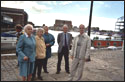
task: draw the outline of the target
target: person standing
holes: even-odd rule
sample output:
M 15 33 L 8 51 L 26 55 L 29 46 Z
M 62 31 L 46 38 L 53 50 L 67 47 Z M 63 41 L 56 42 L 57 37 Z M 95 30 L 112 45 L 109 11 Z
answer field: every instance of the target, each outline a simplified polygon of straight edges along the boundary
M 59 74 L 61 70 L 61 66 L 60 68 L 61 64 L 61 63 L 63 55 L 64 55 L 65 63 L 65 69 L 68 74 L 70 73 L 69 68 L 69 51 L 71 46 L 72 40 L 72 34 L 68 33 L 68 26 L 67 25 L 63 25 L 63 32 L 58 34 L 57 41 L 59 46 L 58 51 L 58 59 L 57 66 L 57 70 L 56 74 Z
M 23 34 L 22 29 L 23 29 L 22 25 L 18 24 L 15 26 L 16 31 L 17 41 L 16 41 L 17 43 L 20 36 L 21 35 Z
M 16 31 L 16 34 L 15 35 L 17 36 L 16 45 L 18 41 L 18 40 L 21 34 L 22 36 L 23 32 L 22 31 L 23 27 L 19 24 L 18 23 L 15 27 Z M 16 55 L 18 58 L 18 53 L 16 51 Z M 16 65 L 19 66 L 19 63 Z
M 43 35 L 46 47 L 46 56 L 44 60 L 44 63 L 43 68 L 45 73 L 49 73 L 47 69 L 47 64 L 48 60 L 51 56 L 52 55 L 51 52 L 51 48 L 54 44 L 55 43 L 55 39 L 53 35 L 49 33 L 48 32 L 48 26 L 45 26 L 43 27 L 45 31 L 44 35 Z
M 91 41 L 90 37 L 84 33 L 85 26 L 82 24 L 79 26 L 80 32 L 80 34 L 74 38 L 72 47 L 70 55 L 71 59 L 72 59 L 71 72 L 69 76 L 69 80 L 67 81 L 72 81 L 76 73 L 77 70 L 78 73 L 76 74 L 78 74 L 75 80 L 75 81 L 79 81 L 82 77 L 83 72 L 83 68 L 85 61 L 88 61 L 90 55 L 89 52 L 90 54 Z
M 32 34 L 32 32 L 33 26 L 30 24 L 28 24 L 24 26 L 24 29 L 25 33 L 19 37 L 18 43 L 17 43 L 16 47 L 16 51 L 18 54 L 19 68 L 20 72 L 20 76 L 22 76 L 22 81 L 25 81 L 27 76 L 28 81 L 32 80 L 31 79 L 34 68 L 35 57 L 36 53 L 36 43 L 35 38 Z
M 43 59 L 45 58 L 46 54 L 46 48 L 43 36 L 44 32 L 43 28 L 38 28 L 40 29 L 37 29 L 35 38 L 36 40 L 36 55 L 35 66 L 34 71 L 32 76 L 32 80 L 33 82 L 36 75 L 36 71 L 38 67 L 37 75 L 39 80 L 43 80 L 42 76 L 41 75 L 41 69 L 44 63 Z

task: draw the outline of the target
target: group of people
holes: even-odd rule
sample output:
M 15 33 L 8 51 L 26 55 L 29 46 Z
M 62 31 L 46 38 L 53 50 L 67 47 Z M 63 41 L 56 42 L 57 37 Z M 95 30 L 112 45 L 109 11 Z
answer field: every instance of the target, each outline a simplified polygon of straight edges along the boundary
M 28 24 L 24 26 L 24 33 L 20 35 L 19 39 L 18 40 L 16 48 L 16 52 L 18 55 L 18 61 L 20 73 L 20 76 L 22 76 L 22 80 L 25 81 L 27 76 L 27 80 L 30 81 L 35 79 L 36 75 L 36 71 L 37 71 L 37 75 L 38 79 L 43 80 L 42 76 L 41 75 L 42 67 L 45 73 L 49 73 L 47 69 L 47 64 L 48 60 L 51 56 L 52 55 L 51 51 L 51 47 L 54 45 L 55 41 L 55 39 L 53 35 L 48 32 L 48 28 L 49 27 L 45 26 L 42 28 L 38 28 L 34 37 L 33 32 L 33 26 L 30 24 Z M 62 58 L 64 55 L 65 63 L 65 70 L 69 75 L 69 81 L 72 81 L 75 75 L 77 70 L 78 70 L 78 75 L 76 79 L 76 80 L 80 80 L 82 76 L 83 66 L 84 66 L 84 62 L 88 59 L 90 50 L 91 42 L 90 38 L 84 32 L 85 27 L 82 23 L 79 27 L 80 31 L 80 34 L 78 35 L 72 40 L 72 34 L 70 33 L 68 33 L 68 27 L 67 25 L 63 25 L 63 32 L 58 34 L 57 40 L 58 46 L 59 44 L 58 51 L 58 55 L 57 70 L 56 74 L 59 74 L 61 70 L 61 64 Z M 72 60 L 73 60 L 72 63 L 71 67 L 71 71 L 70 72 L 69 63 L 69 55 Z M 71 50 L 71 52 L 68 51 Z

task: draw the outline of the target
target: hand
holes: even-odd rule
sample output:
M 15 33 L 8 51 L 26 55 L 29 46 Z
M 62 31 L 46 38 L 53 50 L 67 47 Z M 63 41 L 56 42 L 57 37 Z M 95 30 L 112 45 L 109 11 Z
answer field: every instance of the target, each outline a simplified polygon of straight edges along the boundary
M 73 56 L 71 56 L 70 57 L 73 61 Z
M 26 56 L 24 56 L 24 61 L 27 61 L 28 59 L 28 57 Z
M 51 45 L 50 44 L 46 44 L 47 47 Z
M 72 47 L 72 46 L 71 44 L 70 47 L 70 51 Z

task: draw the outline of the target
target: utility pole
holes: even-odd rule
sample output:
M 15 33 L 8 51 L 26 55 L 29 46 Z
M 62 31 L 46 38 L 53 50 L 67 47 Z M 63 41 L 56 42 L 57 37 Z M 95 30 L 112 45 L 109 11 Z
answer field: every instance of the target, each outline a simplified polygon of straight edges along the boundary
M 91 1 L 90 12 L 89 21 L 88 30 L 88 34 L 90 38 L 91 27 L 91 23 L 92 15 L 93 4 L 93 1 Z M 88 59 L 87 60 L 87 61 L 91 61 L 90 55 Z
M 92 13 L 93 5 L 93 1 L 91 1 L 90 14 L 89 19 L 88 32 L 89 37 L 90 35 L 91 29 L 91 25 Z

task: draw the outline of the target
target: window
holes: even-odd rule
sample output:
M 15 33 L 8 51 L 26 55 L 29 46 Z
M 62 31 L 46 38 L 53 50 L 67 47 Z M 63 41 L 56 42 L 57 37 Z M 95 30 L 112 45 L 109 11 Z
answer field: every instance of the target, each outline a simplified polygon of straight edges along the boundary
M 107 42 L 107 46 L 110 46 L 110 44 L 111 43 Z
M 97 45 L 100 46 L 101 46 L 101 42 L 98 42 Z
M 123 43 L 119 42 L 119 46 L 122 46 L 122 44 Z
M 8 17 L 3 17 L 3 20 L 10 21 L 8 22 L 13 22 L 13 19 Z
M 115 42 L 112 44 L 115 46 L 118 44 Z

